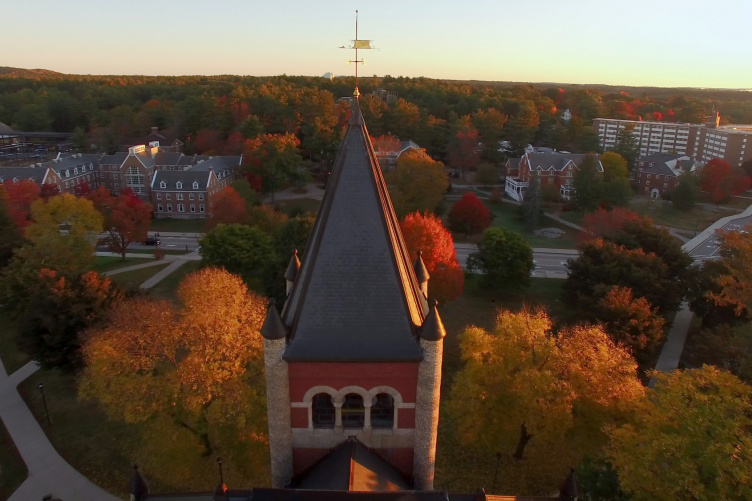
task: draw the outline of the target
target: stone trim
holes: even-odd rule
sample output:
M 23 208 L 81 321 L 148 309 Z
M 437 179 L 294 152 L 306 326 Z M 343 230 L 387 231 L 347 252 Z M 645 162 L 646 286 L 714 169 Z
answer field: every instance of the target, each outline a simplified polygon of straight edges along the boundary
M 308 408 L 308 430 L 313 430 L 312 400 L 315 395 L 323 393 L 331 395 L 335 411 L 335 428 L 332 432 L 342 432 L 341 407 L 347 394 L 359 394 L 363 399 L 365 414 L 364 430 L 369 432 L 372 428 L 370 420 L 371 416 L 370 412 L 372 399 L 377 395 L 383 393 L 389 394 L 394 399 L 394 420 L 393 431 L 399 429 L 399 409 L 410 409 L 415 408 L 415 403 L 404 403 L 400 392 L 390 386 L 377 386 L 368 391 L 360 386 L 350 385 L 337 390 L 329 386 L 320 385 L 310 388 L 305 394 L 302 402 L 291 402 L 291 408 Z M 355 431 L 361 431 L 357 429 L 348 429 L 348 433 Z M 316 428 L 316 432 L 327 430 Z

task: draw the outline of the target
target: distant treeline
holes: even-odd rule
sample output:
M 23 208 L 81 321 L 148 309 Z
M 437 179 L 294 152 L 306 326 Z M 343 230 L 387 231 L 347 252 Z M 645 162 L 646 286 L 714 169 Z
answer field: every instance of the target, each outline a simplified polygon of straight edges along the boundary
M 73 132 L 104 149 L 113 150 L 128 139 L 146 136 L 152 127 L 169 130 L 186 142 L 187 153 L 200 152 L 196 139 L 209 133 L 221 143 L 234 134 L 248 140 L 258 135 L 292 133 L 298 137 L 302 155 L 315 161 L 334 156 L 349 106 L 338 98 L 353 96 L 354 79 L 285 76 L 265 77 L 213 76 L 152 77 L 63 75 L 36 70 L 35 76 L 17 77 L 13 71 L 0 76 L 0 121 L 18 130 Z M 460 161 L 453 152 L 467 152 L 467 145 L 476 139 L 482 161 L 501 162 L 507 153 L 499 152 L 499 141 L 508 140 L 513 153 L 528 143 L 576 152 L 596 151 L 599 144 L 590 124 L 597 117 L 702 123 L 712 110 L 720 111 L 723 123 L 752 123 L 752 93 L 744 91 L 538 84 L 532 85 L 495 82 L 472 82 L 386 77 L 360 78 L 361 105 L 370 133 L 375 136 L 391 133 L 402 139 L 412 139 L 437 159 L 452 164 Z M 565 109 L 571 112 L 571 120 L 561 118 Z

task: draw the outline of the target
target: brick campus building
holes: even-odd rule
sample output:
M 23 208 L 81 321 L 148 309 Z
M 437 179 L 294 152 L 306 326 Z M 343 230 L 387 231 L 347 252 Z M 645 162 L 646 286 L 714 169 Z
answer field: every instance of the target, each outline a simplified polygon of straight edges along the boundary
M 233 490 L 220 485 L 214 493 L 160 496 L 149 494 L 138 471 L 133 476 L 132 497 L 135 501 L 168 499 L 261 501 L 272 500 L 459 500 L 517 499 L 487 495 L 481 490 L 474 494 L 455 494 L 433 490 L 439 411 L 444 329 L 437 307 L 426 302 L 430 278 L 420 256 L 412 263 L 361 113 L 356 101 L 302 264 L 294 253 L 285 274 L 288 295 L 281 313 L 271 304 L 261 331 L 263 337 L 272 479 L 273 487 Z M 576 499 L 576 482 L 570 473 L 559 497 L 534 499 Z

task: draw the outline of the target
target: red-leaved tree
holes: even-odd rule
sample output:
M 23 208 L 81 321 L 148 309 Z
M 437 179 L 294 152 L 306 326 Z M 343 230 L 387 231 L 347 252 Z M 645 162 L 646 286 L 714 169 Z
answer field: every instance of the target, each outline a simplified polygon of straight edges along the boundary
M 430 275 L 428 291 L 430 298 L 443 302 L 455 299 L 462 294 L 464 282 L 464 273 L 457 260 L 453 239 L 450 232 L 445 228 L 438 217 L 428 212 L 422 213 L 416 212 L 406 216 L 400 225 L 412 261 L 417 260 L 418 250 Z
M 23 235 L 26 227 L 32 222 L 30 219 L 30 211 L 32 203 L 40 198 L 40 188 L 38 184 L 31 180 L 27 179 L 23 179 L 15 182 L 9 180 L 3 184 L 6 192 L 6 200 L 8 208 L 8 213 L 15 223 Z
M 40 188 L 40 196 L 43 200 L 48 201 L 52 197 L 60 195 L 60 189 L 57 184 L 49 183 L 43 183 Z
M 451 230 L 458 233 L 463 233 L 467 235 L 479 233 L 490 226 L 492 215 L 490 211 L 476 195 L 472 193 L 466 193 L 459 201 L 452 206 L 448 215 L 448 223 Z
M 582 243 L 600 237 L 608 239 L 616 235 L 623 227 L 625 223 L 639 221 L 643 218 L 638 214 L 630 210 L 619 207 L 616 207 L 611 210 L 600 208 L 594 212 L 584 215 L 582 225 L 584 230 L 578 236 L 579 243 Z
M 242 224 L 247 222 L 247 214 L 246 203 L 242 196 L 235 190 L 231 187 L 227 186 L 213 196 L 210 205 L 210 210 L 211 214 L 207 222 L 207 231 L 213 228 L 220 224 Z
M 120 254 L 124 261 L 128 247 L 131 243 L 145 240 L 148 232 L 152 210 L 152 206 L 144 202 L 132 192 L 124 193 L 116 197 L 112 196 L 105 188 L 100 186 L 97 190 L 91 191 L 87 196 L 104 216 L 104 230 L 108 235 L 106 239 L 109 249 Z
M 739 170 L 734 170 L 726 160 L 715 158 L 709 161 L 702 169 L 700 174 L 701 184 L 701 189 L 711 195 L 711 200 L 715 203 L 722 203 L 739 194 L 749 189 L 751 181 L 749 177 Z

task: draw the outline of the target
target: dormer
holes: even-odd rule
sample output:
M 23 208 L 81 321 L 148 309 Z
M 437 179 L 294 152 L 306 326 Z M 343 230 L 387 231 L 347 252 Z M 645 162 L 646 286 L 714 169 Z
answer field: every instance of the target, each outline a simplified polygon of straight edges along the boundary
M 160 188 L 164 189 L 167 188 L 167 183 L 165 181 L 161 181 L 160 184 Z
M 181 190 L 182 188 L 182 182 L 180 181 L 179 180 L 176 184 L 176 189 Z
M 78 167 L 74 167 L 74 174 L 78 174 Z
M 70 172 L 67 168 L 65 172 L 65 177 L 68 178 L 66 177 L 70 177 Z
M 194 181 L 193 184 L 193 188 L 194 190 L 199 189 L 199 183 L 196 181 Z

